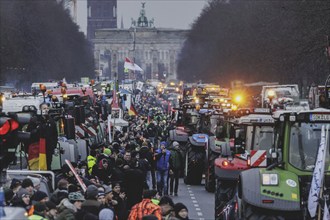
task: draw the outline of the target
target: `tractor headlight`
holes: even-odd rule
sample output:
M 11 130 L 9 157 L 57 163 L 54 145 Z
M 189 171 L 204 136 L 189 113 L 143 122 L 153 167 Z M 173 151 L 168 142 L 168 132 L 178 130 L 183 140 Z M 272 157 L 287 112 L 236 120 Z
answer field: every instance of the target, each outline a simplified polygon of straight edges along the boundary
M 262 174 L 262 185 L 278 185 L 279 181 L 278 174 Z

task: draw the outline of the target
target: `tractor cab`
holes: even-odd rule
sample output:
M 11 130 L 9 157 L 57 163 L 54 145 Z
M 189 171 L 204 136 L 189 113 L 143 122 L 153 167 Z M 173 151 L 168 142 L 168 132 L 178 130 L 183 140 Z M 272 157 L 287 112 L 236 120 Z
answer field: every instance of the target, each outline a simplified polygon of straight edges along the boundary
M 296 112 L 294 111 L 281 111 L 274 113 L 275 123 L 274 146 L 271 150 L 270 157 L 271 162 L 267 168 L 262 168 L 244 171 L 240 175 L 240 181 L 238 193 L 242 201 L 241 213 L 241 217 L 245 218 L 246 212 L 253 206 L 258 208 L 252 216 L 259 217 L 267 213 L 267 217 L 274 218 L 297 219 L 307 219 L 316 215 L 308 213 L 307 202 L 311 186 L 313 171 L 316 165 L 316 161 L 321 143 L 325 143 L 325 172 L 320 174 L 324 179 L 324 187 L 328 188 L 330 179 L 328 173 L 330 161 L 329 152 L 329 147 L 325 137 L 329 135 L 330 114 L 330 110 L 318 108 L 313 110 Z M 328 192 L 324 191 L 321 199 L 328 198 Z M 315 200 L 319 200 L 318 195 Z

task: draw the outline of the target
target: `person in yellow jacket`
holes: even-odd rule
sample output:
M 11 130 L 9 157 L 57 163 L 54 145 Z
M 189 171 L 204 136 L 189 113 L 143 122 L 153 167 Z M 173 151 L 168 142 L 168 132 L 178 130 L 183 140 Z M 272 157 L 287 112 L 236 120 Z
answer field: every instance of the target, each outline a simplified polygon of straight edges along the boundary
M 96 152 L 93 148 L 90 152 L 90 156 L 89 154 L 87 158 L 87 163 L 88 171 L 89 175 L 91 175 L 93 166 L 96 164 L 97 160 L 96 156 Z

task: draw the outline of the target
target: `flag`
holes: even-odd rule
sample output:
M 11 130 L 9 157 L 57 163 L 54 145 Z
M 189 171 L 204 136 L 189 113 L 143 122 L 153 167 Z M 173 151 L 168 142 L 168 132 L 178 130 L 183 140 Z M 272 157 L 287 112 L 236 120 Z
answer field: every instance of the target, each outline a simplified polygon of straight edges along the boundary
M 132 62 L 129 58 L 126 57 L 125 60 L 124 65 L 124 69 L 135 71 L 143 71 L 141 67 L 140 67 L 136 64 Z
M 329 210 L 325 199 L 324 209 L 323 220 L 330 220 L 330 215 Z
M 46 152 L 46 142 L 45 138 L 40 138 L 39 145 L 39 170 L 47 170 Z
M 112 108 L 119 108 L 118 104 L 117 97 L 116 89 L 113 90 L 112 104 Z
M 138 115 L 138 114 L 135 108 L 133 103 L 131 101 L 130 109 L 129 110 L 129 114 L 130 116 L 134 116 Z
M 315 165 L 315 167 L 313 173 L 312 182 L 308 198 L 308 209 L 311 217 L 314 218 L 316 214 L 318 203 L 320 191 L 323 185 L 323 181 L 325 164 L 326 149 L 328 136 L 328 125 L 326 131 L 325 133 L 325 131 L 324 124 L 322 127 L 321 136 L 321 140 L 320 145 L 318 150 L 317 159 Z
M 39 142 L 37 142 L 30 144 L 28 147 L 28 159 L 29 169 L 32 170 L 38 170 L 39 166 Z

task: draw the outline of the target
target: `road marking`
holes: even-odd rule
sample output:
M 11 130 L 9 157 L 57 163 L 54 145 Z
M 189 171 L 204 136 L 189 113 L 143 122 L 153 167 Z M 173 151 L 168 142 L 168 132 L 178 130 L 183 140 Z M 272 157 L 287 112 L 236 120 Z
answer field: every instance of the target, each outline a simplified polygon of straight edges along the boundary
M 197 199 L 195 197 L 191 197 L 191 199 Z
M 194 203 L 197 203 L 197 201 L 195 200 L 191 201 Z
M 194 193 L 190 190 L 188 190 L 189 193 Z
M 197 212 L 198 217 L 199 216 L 203 216 L 202 212 Z
M 194 204 L 195 207 L 199 207 L 199 204 Z
M 190 194 L 191 197 L 194 197 L 194 194 Z
M 201 209 L 200 208 L 196 208 L 196 211 L 201 211 Z
M 203 218 L 199 218 L 199 220 L 206 220 Z

